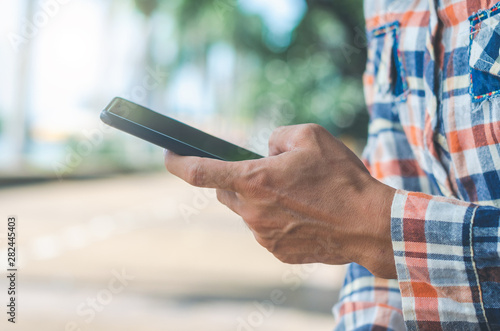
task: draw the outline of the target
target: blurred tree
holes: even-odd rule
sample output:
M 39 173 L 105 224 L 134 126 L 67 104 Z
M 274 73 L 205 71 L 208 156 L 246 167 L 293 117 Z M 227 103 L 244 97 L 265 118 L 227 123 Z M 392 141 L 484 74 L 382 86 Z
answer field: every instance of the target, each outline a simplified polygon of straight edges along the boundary
M 172 72 L 187 62 L 197 66 L 205 79 L 207 75 L 207 60 L 210 48 L 217 43 L 223 42 L 233 46 L 237 59 L 232 83 L 237 89 L 229 102 L 218 101 L 217 109 L 239 109 L 250 118 L 267 114 L 276 109 L 285 114 L 279 124 L 291 124 L 309 122 L 319 123 L 337 135 L 348 134 L 358 138 L 366 138 L 366 125 L 368 120 L 362 95 L 361 77 L 366 59 L 363 42 L 364 34 L 364 25 L 362 11 L 362 0 L 339 1 L 329 0 L 306 0 L 307 10 L 302 19 L 292 33 L 291 41 L 285 45 L 275 45 L 266 36 L 270 32 L 262 17 L 244 12 L 236 0 L 178 0 L 158 3 L 154 0 L 135 0 L 139 10 L 150 17 L 155 13 L 169 15 L 175 19 L 179 51 L 176 59 L 168 70 Z
M 144 15 L 148 17 L 157 9 L 158 5 L 158 1 L 156 0 L 135 0 L 135 3 L 137 7 Z

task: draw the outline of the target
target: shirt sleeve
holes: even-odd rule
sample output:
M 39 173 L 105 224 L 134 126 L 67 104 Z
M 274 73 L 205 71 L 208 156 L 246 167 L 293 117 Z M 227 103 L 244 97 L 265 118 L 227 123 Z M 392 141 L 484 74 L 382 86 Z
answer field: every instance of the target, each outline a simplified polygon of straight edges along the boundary
M 395 280 L 387 280 L 374 277 L 368 270 L 357 264 L 353 263 L 348 266 L 343 287 L 340 293 L 340 300 L 333 308 L 336 324 L 335 331 L 356 330 L 404 330 L 405 326 L 402 313 L 401 298 L 398 282 Z
M 480 206 L 453 199 L 399 190 L 393 199 L 391 227 L 393 246 L 400 290 L 402 298 L 402 309 L 407 329 L 412 330 L 447 329 L 466 330 L 478 329 L 493 330 L 500 330 L 500 209 L 487 206 Z

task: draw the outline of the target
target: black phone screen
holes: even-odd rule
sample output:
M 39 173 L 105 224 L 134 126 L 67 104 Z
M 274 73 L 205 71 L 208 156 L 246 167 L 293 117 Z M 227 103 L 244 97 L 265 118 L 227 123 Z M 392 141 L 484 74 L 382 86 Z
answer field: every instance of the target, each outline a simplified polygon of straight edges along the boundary
M 115 98 L 105 109 L 101 114 L 101 119 L 108 124 L 123 131 L 127 132 L 165 148 L 181 155 L 209 157 L 229 161 L 239 161 L 262 158 L 262 156 L 231 143 L 206 133 L 181 122 L 124 99 L 120 98 Z

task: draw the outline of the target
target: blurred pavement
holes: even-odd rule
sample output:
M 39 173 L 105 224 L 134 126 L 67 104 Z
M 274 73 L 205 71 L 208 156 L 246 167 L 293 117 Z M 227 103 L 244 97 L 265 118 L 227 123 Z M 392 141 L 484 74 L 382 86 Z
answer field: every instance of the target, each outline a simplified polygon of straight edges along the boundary
M 218 203 L 212 191 L 193 188 L 166 173 L 146 174 L 78 181 L 71 180 L 13 187 L 0 188 L 0 274 L 5 275 L 7 217 L 12 214 L 18 217 L 19 272 L 18 277 L 18 323 L 13 325 L 6 322 L 7 283 L 4 275 L 0 281 L 0 330 L 118 330 L 227 331 L 331 330 L 334 323 L 330 310 L 336 300 L 343 275 L 343 267 L 317 265 L 293 266 L 283 264 L 258 245 L 240 218 Z

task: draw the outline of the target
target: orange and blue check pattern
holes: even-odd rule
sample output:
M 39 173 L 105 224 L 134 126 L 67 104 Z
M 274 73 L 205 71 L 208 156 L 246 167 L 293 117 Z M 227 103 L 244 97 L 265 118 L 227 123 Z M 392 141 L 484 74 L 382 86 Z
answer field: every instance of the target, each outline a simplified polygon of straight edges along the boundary
M 337 330 L 484 330 L 500 330 L 500 2 L 483 0 L 365 0 L 365 12 L 368 35 L 368 61 L 364 78 L 366 100 L 371 118 L 368 143 L 364 153 L 365 163 L 374 177 L 398 190 L 392 205 L 392 239 L 398 280 L 384 280 L 373 277 L 365 268 L 355 264 L 349 266 L 339 302 L 333 309 L 337 319 Z

